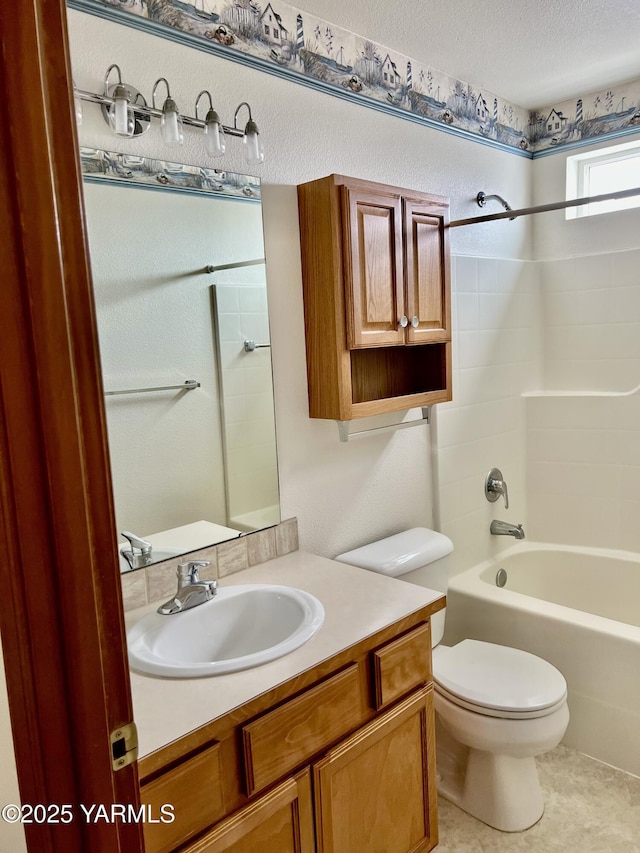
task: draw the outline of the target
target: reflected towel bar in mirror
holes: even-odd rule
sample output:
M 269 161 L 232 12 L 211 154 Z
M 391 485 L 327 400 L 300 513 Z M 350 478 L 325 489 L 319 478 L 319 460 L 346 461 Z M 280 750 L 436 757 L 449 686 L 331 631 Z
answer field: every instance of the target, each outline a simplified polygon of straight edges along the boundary
M 200 382 L 193 380 L 186 380 L 184 383 L 180 384 L 131 389 L 104 391 L 105 396 L 122 395 L 172 390 L 189 391 L 200 387 Z
M 263 264 L 265 264 L 265 258 L 258 259 L 224 264 L 220 265 L 209 265 L 205 268 L 205 272 L 210 274 L 219 271 L 239 268 Z
M 252 352 L 260 348 L 270 348 L 270 344 L 258 344 L 253 340 L 244 340 L 244 352 Z

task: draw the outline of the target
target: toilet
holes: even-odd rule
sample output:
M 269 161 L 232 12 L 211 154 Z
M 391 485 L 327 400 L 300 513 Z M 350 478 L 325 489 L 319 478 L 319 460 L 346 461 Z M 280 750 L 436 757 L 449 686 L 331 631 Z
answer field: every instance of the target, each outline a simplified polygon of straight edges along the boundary
M 444 610 L 432 617 L 434 700 L 436 715 L 438 789 L 442 796 L 489 826 L 508 832 L 522 831 L 536 823 L 543 814 L 544 804 L 534 757 L 555 748 L 560 742 L 568 726 L 567 686 L 563 675 L 547 661 L 522 650 L 466 638 L 450 648 L 441 644 L 444 631 Z M 340 555 L 336 560 L 444 592 L 447 586 L 447 573 L 442 559 L 454 549 L 449 537 L 426 528 L 414 528 Z

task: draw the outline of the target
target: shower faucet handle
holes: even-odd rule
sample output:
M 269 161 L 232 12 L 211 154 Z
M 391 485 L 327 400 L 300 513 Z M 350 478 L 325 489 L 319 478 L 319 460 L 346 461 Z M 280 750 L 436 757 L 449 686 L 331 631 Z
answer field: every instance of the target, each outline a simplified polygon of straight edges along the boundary
M 488 474 L 485 481 L 485 495 L 488 501 L 493 502 L 497 501 L 500 496 L 504 496 L 505 505 L 505 509 L 509 508 L 508 490 L 507 485 L 503 478 L 502 472 L 497 468 L 492 468 Z

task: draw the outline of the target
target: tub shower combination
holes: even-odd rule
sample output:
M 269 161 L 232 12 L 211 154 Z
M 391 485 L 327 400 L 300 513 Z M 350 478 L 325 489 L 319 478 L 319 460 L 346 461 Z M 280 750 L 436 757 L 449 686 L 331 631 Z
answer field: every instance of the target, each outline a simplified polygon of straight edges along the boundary
M 523 542 L 452 578 L 449 583 L 446 643 L 455 643 L 465 637 L 516 647 L 534 653 L 556 666 L 566 678 L 571 719 L 563 742 L 585 754 L 640 776 L 640 574 L 640 555 L 628 552 Z

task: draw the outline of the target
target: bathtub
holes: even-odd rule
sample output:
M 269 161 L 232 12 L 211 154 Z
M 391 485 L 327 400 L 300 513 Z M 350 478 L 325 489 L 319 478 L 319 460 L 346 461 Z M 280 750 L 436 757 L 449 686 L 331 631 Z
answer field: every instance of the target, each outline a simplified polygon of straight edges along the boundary
M 640 555 L 628 552 L 521 542 L 493 558 L 451 578 L 449 583 L 445 643 L 451 645 L 467 637 L 524 649 L 551 661 L 564 675 L 568 684 L 571 720 L 563 742 L 583 753 L 640 776 Z M 506 586 L 498 587 L 495 577 L 501 568 L 506 572 Z

